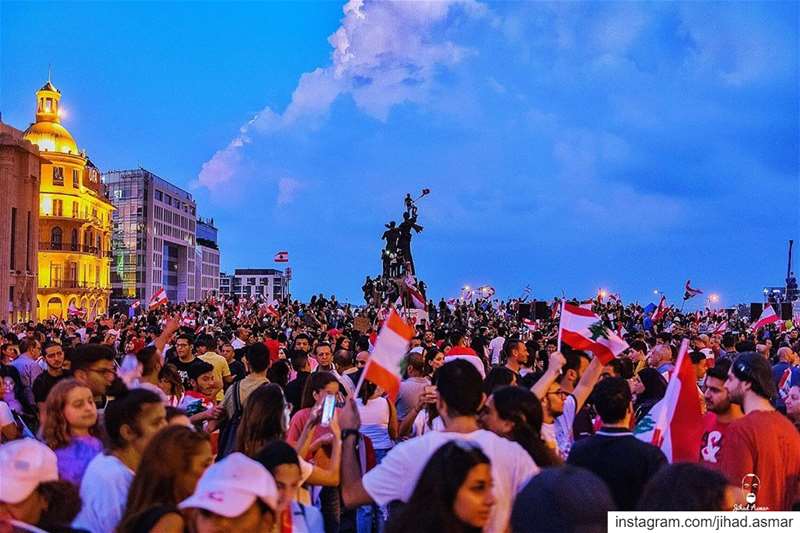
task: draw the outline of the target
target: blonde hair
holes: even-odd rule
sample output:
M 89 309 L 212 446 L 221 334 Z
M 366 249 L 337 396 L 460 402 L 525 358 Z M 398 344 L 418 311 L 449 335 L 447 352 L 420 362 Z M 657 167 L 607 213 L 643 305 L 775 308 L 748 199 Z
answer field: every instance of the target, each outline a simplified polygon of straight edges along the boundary
M 69 445 L 72 440 L 69 424 L 64 414 L 68 395 L 72 390 L 80 387 L 89 388 L 74 379 L 64 379 L 55 384 L 47 396 L 45 407 L 45 421 L 42 430 L 42 435 L 46 444 L 52 449 L 58 449 Z M 99 437 L 98 423 L 89 430 L 91 436 Z

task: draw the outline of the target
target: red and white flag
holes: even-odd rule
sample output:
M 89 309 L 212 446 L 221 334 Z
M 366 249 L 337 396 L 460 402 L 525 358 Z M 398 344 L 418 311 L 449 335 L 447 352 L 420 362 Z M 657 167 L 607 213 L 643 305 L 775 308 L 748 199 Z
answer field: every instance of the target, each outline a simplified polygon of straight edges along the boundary
M 290 261 L 289 260 L 289 256 L 287 251 L 280 251 L 275 254 L 274 258 L 274 262 L 282 263 Z
M 605 326 L 601 318 L 591 311 L 571 304 L 564 304 L 559 329 L 559 338 L 575 350 L 589 351 L 605 365 L 630 346 L 613 331 Z
M 681 462 L 698 462 L 699 458 L 698 448 L 703 432 L 703 423 L 701 407 L 701 398 L 697 387 L 695 371 L 687 354 L 690 340 L 686 339 L 682 343 L 676 363 L 676 370 L 671 376 L 664 397 L 652 407 L 648 414 L 638 422 L 634 431 L 635 436 L 641 440 L 659 446 L 670 463 Z
M 150 310 L 164 304 L 168 304 L 168 299 L 165 291 L 163 287 L 157 290 L 153 295 L 150 300 L 148 306 Z
M 719 324 L 715 327 L 711 333 L 713 335 L 721 335 L 725 333 L 727 331 L 728 327 L 728 322 L 729 321 L 725 320 Z
M 536 331 L 537 327 L 536 322 L 532 320 L 523 317 L 522 321 L 523 325 L 530 331 Z
M 699 294 L 702 294 L 703 292 L 701 289 L 692 288 L 690 284 L 692 280 L 687 280 L 685 286 L 685 290 L 683 300 L 687 300 Z
M 768 325 L 779 321 L 780 317 L 777 315 L 771 305 L 767 305 L 764 309 L 761 315 L 757 321 L 751 325 L 751 330 L 754 332 Z
M 655 322 L 663 318 L 666 313 L 667 308 L 666 301 L 666 297 L 662 295 L 658 305 L 653 314 L 651 318 L 652 321 Z
M 405 279 L 405 283 L 412 308 L 417 309 L 425 310 L 427 306 L 423 295 L 417 286 L 413 276 L 409 275 Z
M 383 389 L 394 403 L 399 392 L 402 375 L 401 367 L 411 339 L 414 335 L 414 329 L 401 318 L 395 311 L 391 310 L 374 344 L 374 348 L 367 363 L 361 380 L 368 379 Z M 356 393 L 360 387 L 360 381 Z
M 68 316 L 73 317 L 83 318 L 86 314 L 86 310 L 82 308 L 77 308 L 74 303 L 70 303 L 68 307 Z
M 263 317 L 264 315 L 268 315 L 276 319 L 280 319 L 280 313 L 273 305 L 265 303 L 261 303 L 259 307 L 259 315 Z

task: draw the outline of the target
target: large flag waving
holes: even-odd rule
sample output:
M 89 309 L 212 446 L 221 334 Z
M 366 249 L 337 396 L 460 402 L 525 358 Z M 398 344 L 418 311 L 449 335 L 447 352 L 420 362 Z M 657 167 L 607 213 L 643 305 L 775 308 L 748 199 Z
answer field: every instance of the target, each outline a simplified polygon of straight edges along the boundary
M 155 308 L 163 304 L 168 304 L 168 299 L 164 288 L 162 287 L 157 290 L 153 295 L 150 300 L 148 307 L 151 309 Z
M 666 301 L 666 297 L 662 295 L 658 305 L 653 314 L 651 318 L 652 321 L 655 322 L 663 318 L 666 313 L 667 309 Z
M 628 348 L 628 344 L 615 333 L 604 325 L 602 319 L 590 310 L 564 303 L 560 322 L 559 335 L 560 340 L 566 343 L 575 350 L 583 350 L 592 352 L 602 363 L 606 364 Z
M 688 279 L 685 285 L 685 290 L 683 298 L 685 301 L 699 294 L 703 294 L 703 291 L 699 289 L 693 288 L 690 285 L 691 281 Z
M 365 378 L 376 384 L 386 391 L 393 403 L 398 395 L 402 378 L 402 365 L 411 339 L 414 335 L 414 329 L 408 324 L 392 309 L 382 327 L 376 341 L 372 352 L 356 390 L 360 389 L 361 383 Z
M 780 318 L 775 312 L 771 305 L 767 305 L 763 310 L 762 314 L 757 321 L 753 323 L 751 327 L 752 331 L 756 331 L 761 328 L 772 323 L 778 322 Z
M 696 384 L 695 372 L 688 354 L 689 339 L 684 339 L 680 349 L 676 364 L 676 370 L 671 377 L 664 397 L 652 407 L 648 414 L 639 421 L 634 431 L 635 437 L 660 447 L 670 463 L 679 462 L 697 462 L 699 458 L 699 449 L 698 444 L 701 440 L 703 429 L 700 394 Z

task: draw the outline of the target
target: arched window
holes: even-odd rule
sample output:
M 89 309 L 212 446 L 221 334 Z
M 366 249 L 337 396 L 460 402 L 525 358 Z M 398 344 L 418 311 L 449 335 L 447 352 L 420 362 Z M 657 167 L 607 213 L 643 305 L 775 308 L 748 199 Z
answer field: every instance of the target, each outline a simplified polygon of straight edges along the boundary
M 52 249 L 57 250 L 61 250 L 62 238 L 62 231 L 60 227 L 56 226 L 51 231 L 51 241 Z
M 78 249 L 79 244 L 78 239 L 78 230 L 74 228 L 71 233 L 71 250 L 73 251 L 77 251 Z

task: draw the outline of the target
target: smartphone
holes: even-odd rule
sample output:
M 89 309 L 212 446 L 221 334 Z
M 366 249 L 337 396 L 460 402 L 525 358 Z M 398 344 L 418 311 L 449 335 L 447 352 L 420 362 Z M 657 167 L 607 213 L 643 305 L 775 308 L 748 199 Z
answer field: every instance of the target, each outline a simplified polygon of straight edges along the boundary
M 329 427 L 334 414 L 334 410 L 336 405 L 336 395 L 332 394 L 327 394 L 323 401 L 322 410 L 322 415 L 320 425 L 323 427 Z
M 438 393 L 437 386 L 435 385 L 426 385 L 424 389 L 424 393 L 427 395 L 434 395 L 434 397 L 438 398 Z M 431 403 L 435 403 L 435 399 L 434 401 L 430 402 Z

